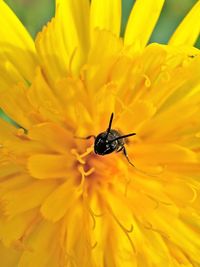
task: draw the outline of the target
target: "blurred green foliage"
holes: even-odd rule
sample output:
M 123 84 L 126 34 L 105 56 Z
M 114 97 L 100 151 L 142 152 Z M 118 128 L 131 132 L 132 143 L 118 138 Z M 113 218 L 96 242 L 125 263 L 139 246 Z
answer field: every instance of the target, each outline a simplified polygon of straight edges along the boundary
M 43 28 L 41 27 L 47 23 L 54 14 L 55 7 L 54 2 L 54 0 L 4 0 L 11 8 L 22 22 L 33 37 L 35 37 L 37 33 L 38 32 Z

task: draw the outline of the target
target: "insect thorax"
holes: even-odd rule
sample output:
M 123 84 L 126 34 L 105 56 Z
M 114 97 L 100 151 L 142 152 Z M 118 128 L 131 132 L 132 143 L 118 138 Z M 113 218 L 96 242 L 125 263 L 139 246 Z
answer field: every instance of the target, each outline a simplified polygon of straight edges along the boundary
M 116 151 L 124 145 L 124 143 L 123 139 L 116 140 L 112 142 L 111 141 L 122 135 L 117 131 L 111 129 L 108 135 L 106 131 L 99 134 L 96 138 L 94 148 L 96 154 L 102 155 L 109 154 L 115 151 Z

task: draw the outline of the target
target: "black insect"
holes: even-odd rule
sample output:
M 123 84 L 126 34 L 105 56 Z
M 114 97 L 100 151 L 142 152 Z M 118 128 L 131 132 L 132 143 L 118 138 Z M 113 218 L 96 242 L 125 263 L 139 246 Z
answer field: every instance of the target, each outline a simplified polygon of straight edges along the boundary
M 92 136 L 95 140 L 94 147 L 94 152 L 99 155 L 104 155 L 109 154 L 113 152 L 118 152 L 122 151 L 124 154 L 127 160 L 131 165 L 135 167 L 130 160 L 127 153 L 125 146 L 125 138 L 135 135 L 136 135 L 136 133 L 132 133 L 124 135 L 121 135 L 118 131 L 111 128 L 114 114 L 112 113 L 110 118 L 109 125 L 107 130 L 101 133 L 96 136 L 92 135 L 90 135 L 81 139 L 90 139 Z

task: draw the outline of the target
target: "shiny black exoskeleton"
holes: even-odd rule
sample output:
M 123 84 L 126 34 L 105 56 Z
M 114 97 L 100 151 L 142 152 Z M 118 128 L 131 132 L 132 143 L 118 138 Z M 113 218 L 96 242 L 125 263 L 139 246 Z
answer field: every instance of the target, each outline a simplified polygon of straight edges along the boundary
M 107 131 L 101 133 L 96 137 L 94 146 L 94 150 L 96 154 L 103 155 L 109 154 L 115 151 L 117 152 L 121 150 L 122 149 L 124 145 L 124 141 L 123 139 L 119 139 L 115 140 L 117 137 L 121 137 L 120 133 L 118 131 L 111 129 L 109 133 L 107 133 Z
M 101 133 L 96 137 L 93 138 L 95 138 L 94 149 L 95 153 L 99 155 L 104 155 L 109 154 L 113 152 L 116 152 L 123 151 L 124 154 L 130 164 L 134 166 L 129 159 L 124 145 L 125 145 L 125 138 L 129 137 L 130 136 L 136 135 L 136 133 L 126 134 L 128 135 L 122 135 L 117 131 L 113 129 L 111 129 L 113 117 L 114 115 L 112 112 L 110 119 L 109 125 L 107 130 L 106 131 Z
M 107 130 L 97 135 L 97 137 L 93 135 L 91 135 L 80 139 L 88 139 L 92 137 L 95 139 L 94 148 L 94 152 L 99 155 L 104 155 L 109 154 L 113 152 L 118 152 L 123 151 L 124 154 L 126 158 L 131 165 L 135 167 L 131 162 L 129 159 L 124 145 L 125 145 L 125 138 L 135 135 L 136 135 L 136 133 L 132 133 L 125 135 L 121 135 L 117 130 L 111 129 L 113 117 L 115 115 L 112 113 L 110 118 L 109 125 Z

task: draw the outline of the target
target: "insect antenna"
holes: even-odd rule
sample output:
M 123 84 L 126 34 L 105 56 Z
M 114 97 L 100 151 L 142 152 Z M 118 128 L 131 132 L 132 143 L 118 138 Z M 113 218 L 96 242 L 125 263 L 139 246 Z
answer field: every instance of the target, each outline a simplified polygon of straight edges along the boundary
M 107 131 L 106 139 L 107 139 L 110 132 L 113 119 L 114 115 L 114 113 L 112 113 L 110 118 L 109 125 Z
M 112 143 L 114 141 L 128 137 L 135 135 L 137 134 L 135 133 L 130 133 L 130 134 L 119 136 L 114 139 L 110 140 L 109 143 Z

